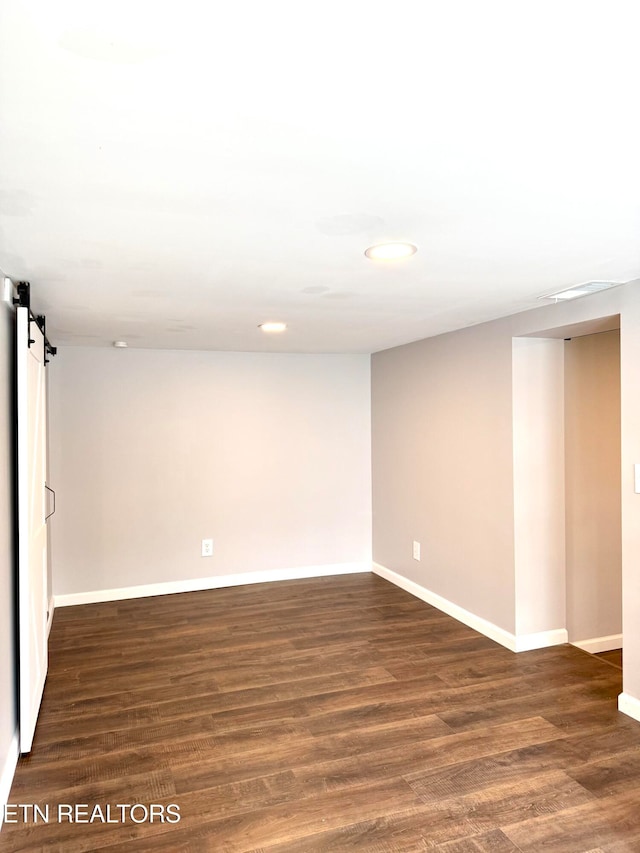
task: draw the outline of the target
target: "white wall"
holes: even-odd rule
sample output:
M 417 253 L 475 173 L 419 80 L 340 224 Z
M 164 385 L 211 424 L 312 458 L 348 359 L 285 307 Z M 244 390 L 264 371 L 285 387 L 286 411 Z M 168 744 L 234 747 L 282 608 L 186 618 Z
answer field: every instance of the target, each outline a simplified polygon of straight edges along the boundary
M 368 570 L 371 556 L 370 469 L 370 373 L 368 356 L 256 354 L 61 347 L 50 372 L 50 468 L 58 506 L 51 529 L 55 596 L 175 581 L 315 566 L 337 567 L 358 564 Z M 201 538 L 214 538 L 214 557 L 200 557 Z
M 0 465 L 0 810 L 7 798 L 17 755 L 17 695 L 16 646 L 14 606 L 16 592 L 14 582 L 13 495 L 13 395 L 12 391 L 13 347 L 13 311 L 0 302 L 0 453 L 2 461 Z
M 567 555 L 567 625 L 570 642 L 584 642 L 619 635 L 622 630 L 621 504 L 620 457 L 620 337 L 618 330 L 575 338 L 565 344 L 566 430 L 566 519 Z

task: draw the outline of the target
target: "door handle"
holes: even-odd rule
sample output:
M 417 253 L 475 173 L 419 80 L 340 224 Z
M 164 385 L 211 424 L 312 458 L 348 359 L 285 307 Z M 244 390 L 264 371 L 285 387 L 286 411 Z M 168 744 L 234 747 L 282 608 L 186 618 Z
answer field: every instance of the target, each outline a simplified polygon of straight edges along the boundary
M 45 522 L 55 513 L 56 509 L 56 495 L 55 491 L 45 484 L 45 489 L 53 495 L 53 509 L 50 513 L 45 516 Z

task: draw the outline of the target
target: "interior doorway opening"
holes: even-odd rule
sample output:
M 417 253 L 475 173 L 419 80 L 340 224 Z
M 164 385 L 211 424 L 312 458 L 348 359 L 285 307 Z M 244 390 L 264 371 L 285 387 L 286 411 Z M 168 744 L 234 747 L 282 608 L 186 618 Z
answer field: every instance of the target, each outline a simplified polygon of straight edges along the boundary
M 615 651 L 622 648 L 621 486 L 620 419 L 620 326 L 618 314 L 593 321 L 541 331 L 513 340 L 514 511 L 515 517 L 516 636 L 524 649 L 568 641 L 588 652 L 610 657 L 615 662 Z
M 620 656 L 610 654 L 622 648 L 621 458 L 620 387 L 620 329 L 569 338 L 564 345 L 565 413 L 565 531 L 567 627 L 569 642 L 593 654 L 602 654 L 610 662 L 617 662 Z

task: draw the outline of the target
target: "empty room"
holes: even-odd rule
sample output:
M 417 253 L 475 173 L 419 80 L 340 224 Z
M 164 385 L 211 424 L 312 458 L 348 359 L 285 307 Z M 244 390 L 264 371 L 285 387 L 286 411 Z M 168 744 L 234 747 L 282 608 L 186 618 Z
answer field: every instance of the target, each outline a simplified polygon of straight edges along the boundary
M 632 3 L 425 3 L 233 4 L 6 0 L 0 15 L 0 395 L 0 851 L 258 853 L 444 851 L 451 853 L 620 853 L 640 850 L 640 175 L 637 153 L 635 10 Z

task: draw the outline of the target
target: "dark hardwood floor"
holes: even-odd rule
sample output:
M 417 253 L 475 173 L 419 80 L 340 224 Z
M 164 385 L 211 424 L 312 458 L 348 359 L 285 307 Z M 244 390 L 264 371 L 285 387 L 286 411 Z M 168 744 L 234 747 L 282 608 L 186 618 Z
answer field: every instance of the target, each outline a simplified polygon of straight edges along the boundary
M 595 656 L 621 669 L 623 664 L 623 649 L 614 649 L 614 650 L 599 653 Z
M 50 642 L 50 670 L 32 754 L 20 760 L 9 802 L 49 806 L 49 821 L 7 823 L 0 834 L 0 853 L 20 851 L 130 853 L 258 851 L 262 853 L 402 852 L 435 849 L 452 853 L 617 853 L 640 850 L 640 724 L 616 711 L 622 672 L 605 661 L 567 645 L 515 655 L 376 576 L 366 574 L 252 586 L 60 609 L 55 614 Z M 56 822 L 58 804 L 103 809 L 92 823 Z M 179 806 L 181 822 L 144 821 L 145 810 L 172 805 Z M 118 804 L 141 806 L 119 822 Z

